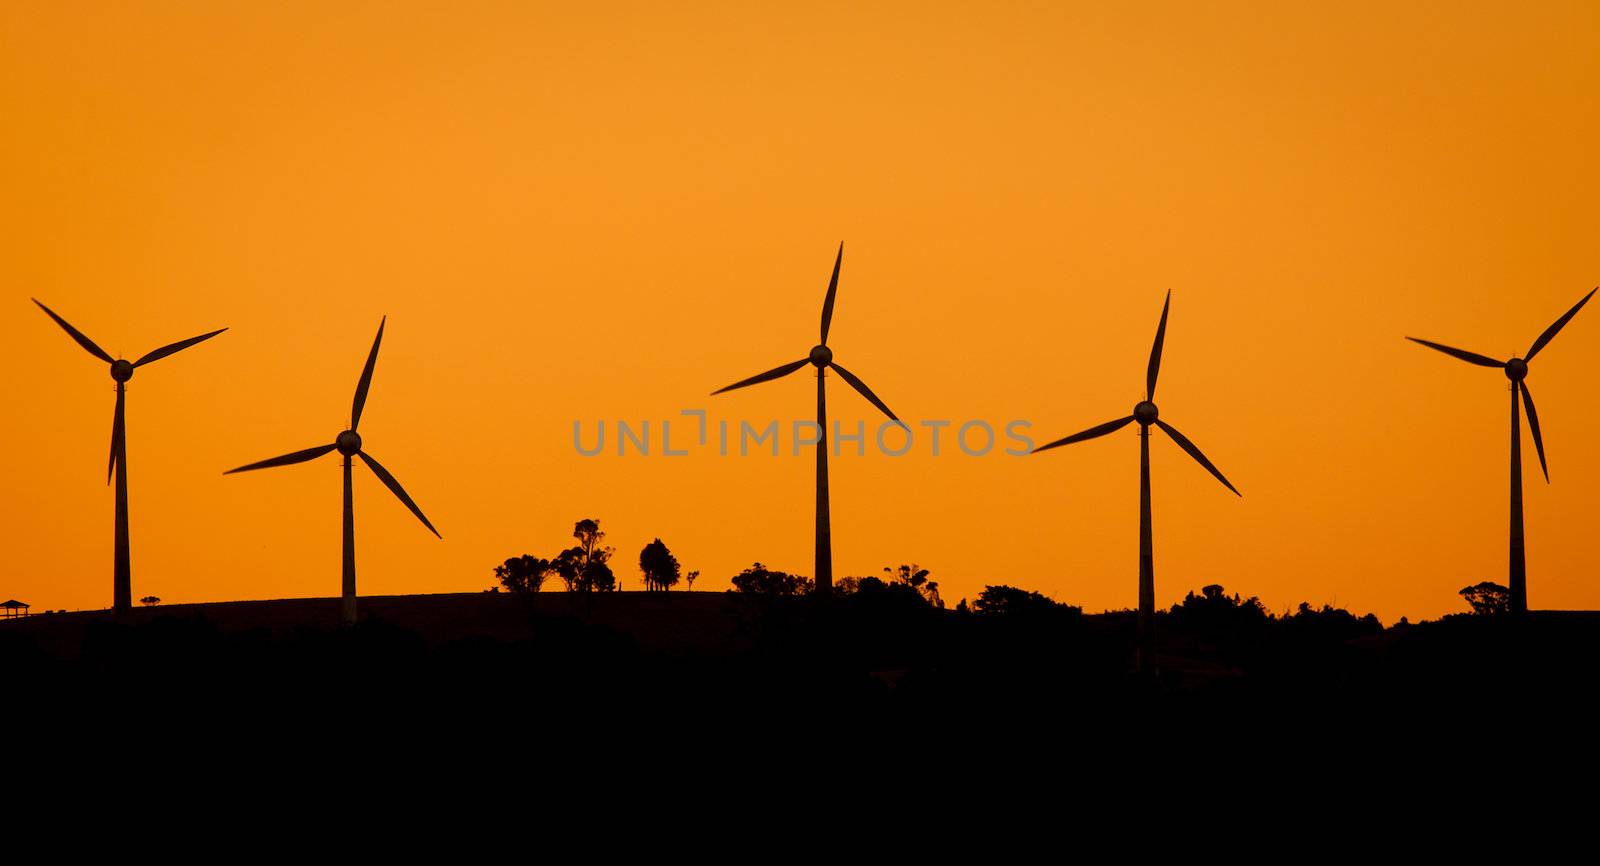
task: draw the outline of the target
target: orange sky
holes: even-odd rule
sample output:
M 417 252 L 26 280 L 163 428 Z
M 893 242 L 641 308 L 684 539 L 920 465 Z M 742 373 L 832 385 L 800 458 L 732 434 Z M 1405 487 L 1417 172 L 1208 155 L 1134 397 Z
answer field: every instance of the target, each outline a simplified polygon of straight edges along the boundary
M 907 420 L 1027 420 L 1038 444 L 1131 411 L 1164 291 L 1174 291 L 1159 403 L 1245 493 L 1237 500 L 1163 438 L 1153 443 L 1158 605 L 1213 581 L 1282 609 L 1302 599 L 1415 618 L 1463 609 L 1457 588 L 1505 576 L 1508 395 L 1504 378 L 1403 342 L 1406 333 L 1509 357 L 1599 281 L 1600 9 L 1593 4 L 997 4 L 76 3 L 0 5 L 0 352 L 3 595 L 50 608 L 107 607 L 111 597 L 112 490 L 103 483 L 114 392 L 108 374 L 27 301 L 36 295 L 112 352 L 130 356 L 226 324 L 224 336 L 137 372 L 128 398 L 134 592 L 174 602 L 337 594 L 340 478 L 337 459 L 225 479 L 224 468 L 332 440 L 346 424 L 354 382 L 381 314 L 390 321 L 361 433 L 444 533 L 437 541 L 362 468 L 356 474 L 359 589 L 366 594 L 481 590 L 506 555 L 558 551 L 578 517 L 601 519 L 627 587 L 638 588 L 637 550 L 658 534 L 713 589 L 750 561 L 810 573 L 812 456 L 578 457 L 572 422 L 663 420 L 695 408 L 735 423 L 810 417 L 814 383 L 808 374 L 710 399 L 708 391 L 807 352 L 836 243 L 847 245 L 831 346 Z M 1095 610 L 1135 604 L 1138 434 L 1132 426 L 1110 438 L 1034 457 L 847 453 L 832 462 L 835 573 L 846 576 L 912 560 L 930 568 L 951 602 L 995 581 L 1030 587 Z M 1542 483 L 1528 442 L 1529 595 L 1536 608 L 1600 607 L 1600 550 L 1589 541 L 1600 495 L 1599 420 L 1600 308 L 1585 310 L 1532 367 L 1554 484 Z M 831 414 L 876 424 L 870 405 L 831 381 Z

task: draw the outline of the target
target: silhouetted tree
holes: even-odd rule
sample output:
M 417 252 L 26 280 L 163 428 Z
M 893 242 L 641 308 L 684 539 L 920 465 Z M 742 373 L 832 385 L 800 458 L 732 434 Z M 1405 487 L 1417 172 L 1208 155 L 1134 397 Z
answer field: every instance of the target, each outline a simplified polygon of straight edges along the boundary
M 1302 601 L 1294 614 L 1282 618 L 1281 622 L 1290 634 L 1303 639 L 1312 639 L 1332 643 L 1384 631 L 1381 623 L 1372 612 L 1359 617 L 1346 610 L 1325 605 L 1318 609 Z
M 1164 641 L 1171 650 L 1180 654 L 1207 656 L 1229 664 L 1244 665 L 1270 652 L 1276 621 L 1257 597 L 1245 598 L 1236 593 L 1230 596 L 1219 583 L 1203 586 L 1198 594 L 1191 591 L 1167 613 Z
M 573 537 L 578 539 L 587 561 L 599 560 L 604 561 L 608 559 L 612 549 L 603 547 L 599 544 L 605 537 L 605 533 L 601 531 L 597 519 L 584 519 L 577 522 L 574 529 Z M 596 556 L 596 550 L 605 550 L 604 555 Z
M 605 536 L 596 519 L 583 519 L 575 524 L 573 537 L 580 542 L 577 546 L 563 550 L 552 562 L 552 568 L 563 580 L 568 591 L 610 591 L 615 589 L 615 578 L 607 564 L 615 549 L 601 544 Z
M 493 569 L 495 576 L 506 589 L 515 593 L 538 592 L 553 568 L 551 561 L 526 555 L 511 558 Z
M 1200 596 L 1188 591 L 1182 602 L 1173 606 L 1170 612 L 1177 626 L 1205 631 L 1236 631 L 1262 627 L 1273 618 L 1257 597 L 1243 598 L 1237 593 L 1229 597 L 1220 583 L 1202 587 Z
M 858 592 L 863 578 L 852 576 L 845 577 L 836 579 L 833 585 L 833 595 L 837 597 L 846 597 L 854 594 Z
M 914 563 L 901 565 L 896 568 L 886 567 L 882 570 L 890 575 L 891 582 L 897 582 L 915 589 L 923 598 L 936 607 L 943 608 L 944 604 L 938 592 L 938 583 L 928 579 L 930 572 Z
M 1040 593 L 1006 585 L 987 585 L 968 605 L 968 613 L 952 618 L 973 643 L 968 645 L 971 655 L 956 664 L 971 664 L 983 678 L 997 677 L 1013 682 L 1015 677 L 1030 678 L 1046 671 L 1057 672 L 1087 662 L 1084 621 L 1081 608 L 1058 602 Z
M 1054 615 L 1069 611 L 1074 615 L 1081 614 L 1081 608 L 1061 603 L 1039 593 L 1005 585 L 987 585 L 972 605 L 972 610 L 981 615 L 1018 616 Z
M 685 579 L 688 589 L 692 591 L 693 584 L 700 574 L 700 570 L 689 571 L 685 576 Z
M 617 590 L 617 584 L 615 576 L 607 562 L 600 560 L 593 560 L 586 567 L 584 572 L 583 587 L 585 591 L 611 592 Z
M 161 602 L 161 598 L 151 595 L 140 598 L 140 603 L 146 606 L 153 606 L 157 605 Z
M 1461 589 L 1459 593 L 1472 609 L 1473 613 L 1479 615 L 1495 615 L 1510 612 L 1510 593 L 1508 587 L 1492 582 L 1486 581 Z
M 553 569 L 563 581 L 566 591 L 575 592 L 579 590 L 581 582 L 579 578 L 584 568 L 581 549 L 575 547 L 563 550 L 551 561 Z
M 828 642 L 835 650 L 856 657 L 870 670 L 902 670 L 916 665 L 914 660 L 929 652 L 948 635 L 944 630 L 946 620 L 917 589 L 907 584 L 868 576 L 860 578 L 853 593 L 832 599 L 825 614 L 828 622 Z
M 740 592 L 790 596 L 808 594 L 812 589 L 812 579 L 779 571 L 768 570 L 762 563 L 757 562 L 731 579 L 734 589 Z
M 639 565 L 647 591 L 666 591 L 678 582 L 680 575 L 680 564 L 660 538 L 656 538 L 642 549 L 639 556 Z

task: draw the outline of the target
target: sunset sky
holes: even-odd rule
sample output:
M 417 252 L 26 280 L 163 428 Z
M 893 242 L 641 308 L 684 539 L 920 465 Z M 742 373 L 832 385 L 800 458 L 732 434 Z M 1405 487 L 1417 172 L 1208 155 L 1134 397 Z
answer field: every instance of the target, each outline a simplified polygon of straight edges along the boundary
M 1158 403 L 1245 494 L 1237 499 L 1162 436 L 1152 441 L 1157 605 L 1214 582 L 1283 610 L 1303 600 L 1412 619 L 1465 610 L 1458 588 L 1506 576 L 1509 390 L 1505 378 L 1403 341 L 1416 335 L 1498 357 L 1517 354 L 1600 279 L 1600 7 L 1593 3 L 413 3 L 11 2 L 0 7 L 0 347 L 9 375 L 0 380 L 0 595 L 52 609 L 110 606 L 113 493 L 104 480 L 115 388 L 106 371 L 28 301 L 36 296 L 114 354 L 129 357 L 225 325 L 223 336 L 137 371 L 127 393 L 134 594 L 178 602 L 336 595 L 339 589 L 339 460 L 225 477 L 226 468 L 329 441 L 348 424 L 351 394 L 381 315 L 389 320 L 361 433 L 444 535 L 436 540 L 361 466 L 355 476 L 360 593 L 475 592 L 508 555 L 557 553 L 580 517 L 600 519 L 625 588 L 639 589 L 638 549 L 658 535 L 710 590 L 753 561 L 808 575 L 812 569 L 813 455 L 719 456 L 713 447 L 663 457 L 659 424 L 671 418 L 675 449 L 692 443 L 692 409 L 734 426 L 812 417 L 812 373 L 711 398 L 710 391 L 808 352 L 836 246 L 846 246 L 830 346 L 916 431 L 910 454 L 889 458 L 872 447 L 876 410 L 834 378 L 828 385 L 833 419 L 867 423 L 868 450 L 831 461 L 835 574 L 864 575 L 907 561 L 929 568 L 951 604 L 991 583 L 1017 584 L 1096 611 L 1136 604 L 1138 429 L 1031 457 L 963 455 L 947 437 L 964 421 L 1025 422 L 1036 445 L 1131 412 L 1165 293 L 1174 292 Z M 1529 598 L 1532 608 L 1600 608 L 1600 448 L 1600 304 L 1584 310 L 1531 367 L 1553 484 L 1546 485 L 1525 439 Z M 651 455 L 577 454 L 574 422 L 591 442 L 598 421 L 651 422 Z M 922 420 L 952 421 L 936 458 Z

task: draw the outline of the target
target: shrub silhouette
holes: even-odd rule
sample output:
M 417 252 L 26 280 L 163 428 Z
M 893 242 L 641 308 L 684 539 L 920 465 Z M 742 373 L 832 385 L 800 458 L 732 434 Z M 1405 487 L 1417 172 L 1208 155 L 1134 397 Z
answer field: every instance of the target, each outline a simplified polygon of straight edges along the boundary
M 1044 618 L 1054 616 L 1076 617 L 1082 614 L 1081 608 L 1061 603 L 1039 593 L 1005 585 L 987 585 L 974 602 L 972 610 L 979 615 Z
M 769 569 L 757 562 L 730 579 L 736 592 L 786 596 L 804 595 L 811 592 L 813 584 L 812 579 Z
M 1289 634 L 1302 640 L 1313 639 L 1326 643 L 1336 643 L 1383 631 L 1382 623 L 1371 613 L 1358 617 L 1346 610 L 1326 605 L 1319 609 L 1313 608 L 1308 602 L 1301 602 L 1293 615 L 1281 619 Z
M 890 576 L 890 580 L 911 587 L 924 597 L 928 602 L 936 607 L 943 608 L 944 604 L 938 592 L 938 583 L 929 579 L 930 570 L 911 564 L 903 564 L 897 567 L 886 567 L 882 570 Z
M 1192 631 L 1221 632 L 1260 631 L 1272 618 L 1257 597 L 1243 599 L 1237 593 L 1229 597 L 1220 583 L 1202 587 L 1200 596 L 1190 590 L 1181 602 L 1171 608 L 1167 622 L 1173 627 Z
M 1473 613 L 1479 615 L 1496 615 L 1510 612 L 1510 593 L 1508 587 L 1492 582 L 1486 581 L 1461 589 L 1459 593 L 1471 608 Z
M 552 563 L 548 560 L 538 558 L 526 554 L 508 559 L 501 565 L 495 567 L 494 572 L 495 576 L 508 591 L 515 593 L 523 593 L 538 592 L 552 570 Z
M 584 567 L 580 584 L 580 591 L 611 592 L 617 590 L 617 583 L 613 572 L 607 562 L 599 560 L 595 560 L 590 562 Z

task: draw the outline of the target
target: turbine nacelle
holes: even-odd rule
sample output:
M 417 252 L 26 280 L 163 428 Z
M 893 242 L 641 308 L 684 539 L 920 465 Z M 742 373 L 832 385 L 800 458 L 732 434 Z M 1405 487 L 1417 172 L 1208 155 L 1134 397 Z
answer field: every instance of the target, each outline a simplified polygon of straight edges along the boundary
M 118 359 L 112 362 L 110 369 L 110 375 L 116 382 L 123 383 L 129 381 L 133 375 L 134 369 L 133 363 L 123 359 Z
M 1513 358 L 1504 364 L 1504 372 L 1508 379 L 1514 382 L 1519 382 L 1526 378 L 1529 370 L 1527 362 L 1521 358 Z
M 820 369 L 828 366 L 832 363 L 833 355 L 832 351 L 824 345 L 817 345 L 810 350 L 809 357 L 809 362 Z
M 353 456 L 360 452 L 362 447 L 362 438 L 353 430 L 346 430 L 337 435 L 335 446 L 339 453 L 347 457 Z
M 1152 401 L 1147 400 L 1139 402 L 1134 408 L 1133 413 L 1134 418 L 1141 426 L 1148 426 L 1156 422 L 1159 417 L 1158 407 Z

